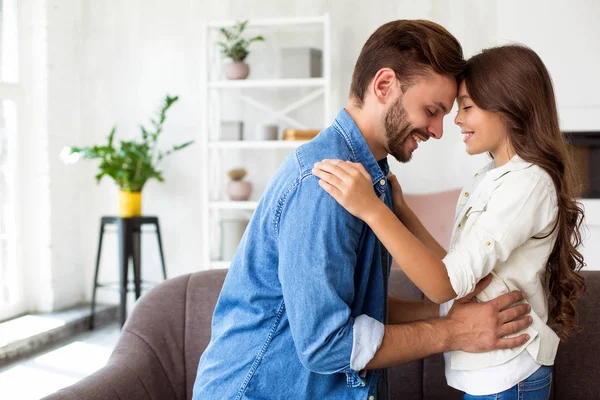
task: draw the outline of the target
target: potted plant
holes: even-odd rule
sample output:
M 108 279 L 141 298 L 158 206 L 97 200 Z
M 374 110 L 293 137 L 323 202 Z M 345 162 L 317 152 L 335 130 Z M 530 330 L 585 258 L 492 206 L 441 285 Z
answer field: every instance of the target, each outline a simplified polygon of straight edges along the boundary
M 248 21 L 243 21 L 237 23 L 229 29 L 222 27 L 220 30 L 226 40 L 217 43 L 221 48 L 221 53 L 226 57 L 233 61 L 225 66 L 225 74 L 228 79 L 234 80 L 247 78 L 249 74 L 250 69 L 248 64 L 244 62 L 249 54 L 249 45 L 253 42 L 264 41 L 264 37 L 260 35 L 247 39 L 243 38 L 242 35 L 247 25 Z
M 120 188 L 119 207 L 119 216 L 124 218 L 141 216 L 141 191 L 148 180 L 155 179 L 161 182 L 165 181 L 161 171 L 156 168 L 165 157 L 190 145 L 194 141 L 189 141 L 173 147 L 166 151 L 157 150 L 157 141 L 163 129 L 167 111 L 178 100 L 178 96 L 172 97 L 167 95 L 158 116 L 158 120 L 151 119 L 153 129 L 147 130 L 144 126 L 140 126 L 141 132 L 141 140 L 121 140 L 118 147 L 114 145 L 115 127 L 111 129 L 106 146 L 95 145 L 90 147 L 66 147 L 61 154 L 65 162 L 70 163 L 76 162 L 80 158 L 100 160 L 99 169 L 96 179 L 98 184 L 105 175 L 112 178 Z
M 252 186 L 251 182 L 243 181 L 243 178 L 247 175 L 247 171 L 242 168 L 238 169 L 229 170 L 228 174 L 231 179 L 228 185 L 227 189 L 229 197 L 233 201 L 247 201 L 250 197 L 252 190 Z

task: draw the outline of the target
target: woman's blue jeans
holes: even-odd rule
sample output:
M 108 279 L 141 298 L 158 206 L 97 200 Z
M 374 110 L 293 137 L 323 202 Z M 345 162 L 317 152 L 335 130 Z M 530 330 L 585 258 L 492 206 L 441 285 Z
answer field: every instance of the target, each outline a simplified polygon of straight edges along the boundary
M 463 400 L 548 400 L 550 395 L 552 375 L 552 366 L 542 366 L 530 376 L 513 387 L 503 392 L 496 394 L 480 396 L 476 396 L 467 394 L 463 395 Z

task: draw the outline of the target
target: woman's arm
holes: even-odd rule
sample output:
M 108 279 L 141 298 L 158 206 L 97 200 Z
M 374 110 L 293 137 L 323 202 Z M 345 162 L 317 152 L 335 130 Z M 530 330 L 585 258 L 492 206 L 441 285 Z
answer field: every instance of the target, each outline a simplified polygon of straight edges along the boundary
M 370 211 L 362 218 L 370 227 L 413 283 L 432 301 L 439 304 L 455 298 L 456 294 L 453 289 L 444 264 L 439 256 L 429 249 L 410 232 L 394 215 L 383 202 L 378 200 L 378 204 L 374 204 Z
M 429 249 L 437 256 L 442 259 L 446 256 L 447 252 L 437 241 L 424 226 L 416 215 L 408 206 L 404 200 L 403 192 L 399 183 L 395 175 L 390 173 L 387 178 L 392 189 L 393 207 L 394 213 L 407 229 Z
M 439 257 L 422 243 L 404 226 L 387 206 L 377 198 L 372 186 L 371 178 L 362 165 L 334 160 L 332 162 L 316 163 L 312 173 L 322 179 L 318 182 L 322 188 L 351 213 L 366 222 L 398 263 L 413 283 L 431 300 L 436 303 L 442 303 L 456 297 L 444 264 Z
M 410 208 L 406 207 L 406 209 L 400 211 L 394 210 L 394 214 L 411 233 L 418 239 L 431 251 L 442 260 L 447 255 L 446 251 L 429 232 Z

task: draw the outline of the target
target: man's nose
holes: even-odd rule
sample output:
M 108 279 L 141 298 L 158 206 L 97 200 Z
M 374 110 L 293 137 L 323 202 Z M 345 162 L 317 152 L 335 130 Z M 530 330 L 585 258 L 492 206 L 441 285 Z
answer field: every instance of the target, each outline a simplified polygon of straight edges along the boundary
M 441 139 L 443 135 L 443 120 L 439 119 L 429 126 L 428 131 L 431 136 L 436 139 Z

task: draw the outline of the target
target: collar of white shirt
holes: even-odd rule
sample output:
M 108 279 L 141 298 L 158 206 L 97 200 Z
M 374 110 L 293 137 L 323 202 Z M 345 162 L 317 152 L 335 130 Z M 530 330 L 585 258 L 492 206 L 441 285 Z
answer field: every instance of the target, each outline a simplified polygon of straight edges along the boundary
M 480 174 L 485 173 L 489 174 L 491 179 L 495 180 L 499 178 L 505 174 L 509 172 L 514 171 L 525 169 L 531 167 L 533 164 L 524 160 L 517 155 L 514 155 L 507 163 L 499 167 L 495 167 L 495 163 L 493 160 L 484 167 L 480 172 Z

